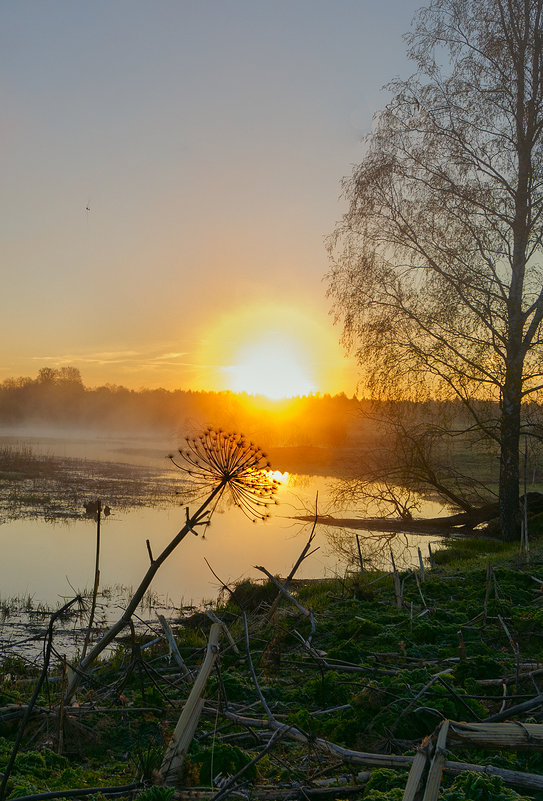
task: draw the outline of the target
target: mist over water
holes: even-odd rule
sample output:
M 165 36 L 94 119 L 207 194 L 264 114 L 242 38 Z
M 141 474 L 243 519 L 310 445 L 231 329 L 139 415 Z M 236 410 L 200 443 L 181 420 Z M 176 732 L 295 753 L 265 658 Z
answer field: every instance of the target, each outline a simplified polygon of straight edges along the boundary
M 286 575 L 305 544 L 312 525 L 295 519 L 297 515 L 313 513 L 317 494 L 320 514 L 331 513 L 330 489 L 334 478 L 323 476 L 284 473 L 275 475 L 283 479 L 271 520 L 254 524 L 237 509 L 225 503 L 217 509 L 208 528 L 197 537 L 189 534 L 158 572 L 151 589 L 171 606 L 198 605 L 217 596 L 221 586 L 206 564 L 206 558 L 222 581 L 229 583 L 248 577 L 263 578 L 254 565 L 262 565 L 274 574 Z M 53 605 L 64 598 L 88 591 L 93 583 L 96 525 L 92 519 L 46 521 L 42 519 L 16 519 L 0 526 L 0 539 L 3 555 L 0 565 L 0 599 L 30 595 L 35 605 L 40 602 Z M 150 563 L 145 540 L 149 540 L 153 553 L 158 554 L 182 526 L 185 519 L 185 505 L 173 499 L 173 503 L 127 509 L 113 509 L 111 516 L 103 519 L 101 537 L 100 587 L 136 587 Z M 0 445 L 31 446 L 36 454 L 47 453 L 63 457 L 150 466 L 177 473 L 164 456 L 170 449 L 166 438 L 112 438 L 82 436 L 59 437 L 52 429 L 47 436 L 30 436 L 30 432 L 0 436 Z M 315 544 L 319 549 L 304 562 L 297 575 L 302 579 L 344 574 L 347 567 L 345 560 L 331 545 L 326 527 L 319 525 Z M 397 537 L 396 558 L 417 564 L 417 543 L 427 552 L 427 537 Z M 389 544 L 382 549 L 382 567 L 390 568 Z M 334 534 L 355 541 L 353 532 L 336 528 Z M 343 510 L 339 516 L 353 516 L 353 510 Z M 357 531 L 364 543 L 364 531 Z

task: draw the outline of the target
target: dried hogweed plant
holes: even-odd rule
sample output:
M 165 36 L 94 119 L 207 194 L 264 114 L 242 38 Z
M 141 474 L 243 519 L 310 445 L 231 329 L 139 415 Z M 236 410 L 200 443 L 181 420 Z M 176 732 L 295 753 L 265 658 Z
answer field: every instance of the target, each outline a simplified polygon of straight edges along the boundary
M 189 532 L 197 533 L 197 527 L 209 525 L 209 518 L 220 498 L 228 490 L 234 503 L 253 521 L 262 520 L 269 516 L 268 509 L 273 502 L 280 482 L 271 478 L 269 472 L 270 465 L 264 453 L 251 442 L 247 442 L 241 435 L 208 428 L 201 436 L 186 439 L 187 447 L 179 450 L 179 457 L 170 456 L 172 463 L 187 475 L 204 496 L 199 508 L 191 514 L 186 508 L 186 522 L 157 557 L 153 555 L 149 539 L 147 543 L 150 564 L 144 576 L 120 617 L 101 637 L 86 655 L 80 661 L 67 687 L 64 697 L 65 704 L 70 703 L 81 680 L 92 663 L 129 623 L 156 573 L 161 566 Z
M 191 482 L 203 492 L 216 491 L 217 502 L 227 490 L 236 508 L 240 508 L 245 515 L 254 522 L 268 518 L 270 505 L 277 503 L 275 496 L 280 483 L 269 475 L 270 465 L 265 453 L 252 442 L 246 441 L 242 435 L 209 428 L 199 436 L 186 438 L 187 447 L 179 450 L 179 457 L 170 456 L 172 463 L 190 478 Z

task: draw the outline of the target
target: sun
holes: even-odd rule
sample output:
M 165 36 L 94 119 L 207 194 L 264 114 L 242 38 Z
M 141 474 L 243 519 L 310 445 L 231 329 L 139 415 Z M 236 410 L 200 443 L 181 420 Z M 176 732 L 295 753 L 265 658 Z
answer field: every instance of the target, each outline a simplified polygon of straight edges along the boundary
M 310 370 L 299 343 L 285 335 L 270 332 L 260 336 L 254 341 L 242 347 L 236 355 L 234 364 L 225 368 L 229 376 L 229 388 L 235 392 L 245 392 L 252 395 L 263 395 L 273 400 L 277 400 L 289 397 L 307 395 L 316 392 L 316 386 L 310 377 Z
M 253 395 L 265 396 L 273 400 L 319 393 L 342 391 L 348 382 L 340 362 L 345 359 L 337 340 L 337 335 L 328 325 L 328 316 L 320 320 L 318 308 L 268 300 L 248 298 L 244 304 L 214 315 L 213 319 L 203 321 L 198 346 L 194 354 L 194 363 L 199 366 L 200 377 L 195 388 L 220 392 L 226 390 Z

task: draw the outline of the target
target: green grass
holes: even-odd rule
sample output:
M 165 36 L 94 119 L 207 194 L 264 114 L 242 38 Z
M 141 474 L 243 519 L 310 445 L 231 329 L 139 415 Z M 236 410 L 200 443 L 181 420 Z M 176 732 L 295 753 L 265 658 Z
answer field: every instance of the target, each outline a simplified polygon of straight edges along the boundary
M 508 634 L 517 644 L 522 661 L 543 663 L 543 607 L 539 585 L 531 576 L 543 580 L 543 550 L 534 539 L 529 563 L 519 558 L 518 545 L 477 538 L 450 540 L 418 587 L 413 572 L 403 572 L 404 608 L 396 609 L 392 576 L 370 571 L 340 579 L 294 583 L 293 590 L 304 607 L 312 610 L 316 624 L 312 645 L 327 662 L 319 664 L 300 642 L 311 634 L 311 621 L 285 598 L 271 622 L 265 615 L 277 592 L 274 584 L 246 581 L 239 585 L 238 600 L 247 607 L 251 653 L 261 691 L 278 719 L 308 734 L 310 746 L 283 741 L 245 775 L 247 780 L 265 784 L 293 781 L 306 782 L 316 771 L 347 772 L 311 747 L 312 738 L 321 737 L 354 750 L 400 753 L 413 750 L 445 718 L 475 722 L 501 709 L 502 686 L 481 684 L 481 679 L 498 679 L 516 671 L 516 656 Z M 98 665 L 78 696 L 79 703 L 111 708 L 109 712 L 87 711 L 84 716 L 68 716 L 62 756 L 43 748 L 43 726 L 53 742 L 58 729 L 40 712 L 29 727 L 9 787 L 11 796 L 48 789 L 126 784 L 143 775 L 150 781 L 191 686 L 178 677 L 164 643 L 140 651 L 147 670 L 139 670 L 132 661 L 137 651 L 128 637 L 107 660 Z M 244 728 L 226 725 L 216 707 L 240 705 L 250 717 L 263 718 L 265 714 L 255 689 L 245 652 L 245 633 L 239 610 L 232 598 L 226 598 L 217 611 L 238 643 L 240 653 L 221 640 L 220 671 L 213 674 L 206 689 L 206 708 L 185 764 L 183 780 L 188 786 L 209 784 L 212 774 L 236 772 L 261 751 L 262 745 Z M 512 801 L 521 799 L 494 777 L 466 776 L 454 780 L 445 777 L 440 801 Z M 183 659 L 195 669 L 202 662 L 211 621 L 200 612 L 173 626 Z M 12 659 L 0 668 L 0 697 L 4 705 L 29 699 L 38 669 L 26 661 Z M 543 754 L 459 751 L 450 752 L 453 759 L 543 774 Z M 406 772 L 375 771 L 360 801 L 393 801 L 402 797 Z M 17 729 L 17 721 L 0 719 L 0 759 L 4 764 Z M 58 702 L 61 682 L 51 682 L 37 704 L 47 710 Z M 523 679 L 509 691 L 521 698 L 534 696 L 532 680 Z M 337 666 L 357 666 L 357 672 L 338 671 Z M 142 707 L 148 711 L 131 715 L 128 710 Z M 137 638 L 140 645 L 152 635 Z
M 508 543 L 499 540 L 476 536 L 472 538 L 452 538 L 443 540 L 442 547 L 434 553 L 434 560 L 436 565 L 442 567 L 446 565 L 450 568 L 459 567 L 463 569 L 477 565 L 482 560 L 490 558 L 494 560 L 514 560 L 518 558 L 519 550 L 519 543 Z

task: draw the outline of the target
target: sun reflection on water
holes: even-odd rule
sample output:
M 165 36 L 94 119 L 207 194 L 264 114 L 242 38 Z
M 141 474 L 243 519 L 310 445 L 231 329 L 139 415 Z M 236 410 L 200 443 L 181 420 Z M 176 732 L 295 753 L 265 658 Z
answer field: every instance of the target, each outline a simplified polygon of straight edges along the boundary
M 290 473 L 287 471 L 282 472 L 278 470 L 267 470 L 267 475 L 270 480 L 274 480 L 285 486 L 289 484 L 290 478 Z

